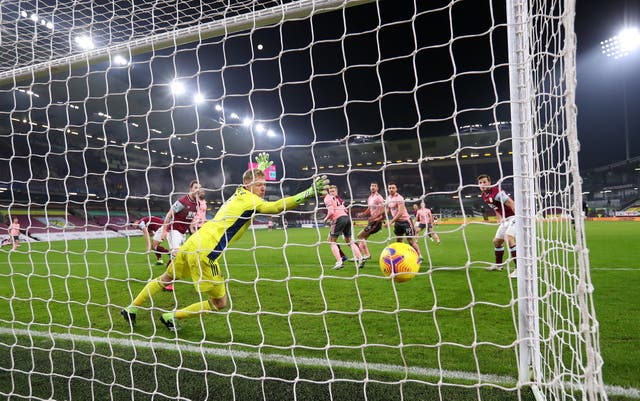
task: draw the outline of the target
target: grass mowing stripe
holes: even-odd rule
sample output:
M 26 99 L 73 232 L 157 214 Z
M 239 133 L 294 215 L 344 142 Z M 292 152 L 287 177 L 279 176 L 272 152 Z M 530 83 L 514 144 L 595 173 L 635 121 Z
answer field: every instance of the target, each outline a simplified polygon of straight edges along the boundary
M 178 349 L 183 352 L 203 353 L 208 355 L 220 357 L 232 357 L 238 359 L 250 359 L 312 367 L 327 368 L 341 368 L 359 370 L 364 370 L 362 362 L 354 362 L 303 357 L 293 357 L 285 355 L 263 354 L 244 351 L 233 351 L 163 342 L 153 342 L 152 344 L 147 341 L 119 339 L 101 337 L 54 333 L 31 330 L 0 328 L 0 334 L 7 334 L 47 339 L 54 339 L 124 347 L 133 346 L 150 350 L 159 349 L 170 351 Z M 484 383 L 490 383 L 508 386 L 513 386 L 517 383 L 515 378 L 507 376 L 484 374 L 479 375 L 469 372 L 412 367 L 375 363 L 366 364 L 367 370 L 389 373 L 407 373 L 420 376 L 468 381 L 474 382 L 479 380 Z M 608 396 L 620 396 L 635 399 L 640 399 L 640 389 L 611 385 L 604 385 Z
M 305 357 L 293 357 L 285 355 L 267 354 L 262 354 L 255 352 L 211 348 L 189 345 L 164 342 L 153 342 L 128 339 L 121 339 L 93 336 L 66 334 L 20 329 L 11 329 L 0 327 L 0 334 L 7 334 L 46 339 L 62 340 L 127 347 L 133 346 L 141 348 L 153 349 L 161 349 L 170 351 L 178 348 L 183 352 L 201 353 L 214 356 L 223 357 L 229 356 L 239 359 L 251 359 L 313 367 L 328 368 L 340 368 L 364 370 L 363 362 L 333 360 Z M 375 363 L 366 363 L 366 369 L 375 371 L 395 373 L 405 373 L 436 378 L 440 377 L 468 381 L 477 381 L 514 386 L 517 380 L 513 377 L 487 374 L 475 374 L 468 372 L 412 367 Z

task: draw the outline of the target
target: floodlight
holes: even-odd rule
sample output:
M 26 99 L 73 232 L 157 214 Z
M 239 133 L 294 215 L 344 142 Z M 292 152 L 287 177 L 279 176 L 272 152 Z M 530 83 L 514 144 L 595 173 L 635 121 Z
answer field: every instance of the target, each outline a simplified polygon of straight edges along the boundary
M 205 100 L 204 96 L 200 93 L 196 93 L 194 96 L 194 102 L 197 104 L 201 104 Z
M 28 13 L 27 12 L 23 10 L 23 12 L 22 10 L 20 14 L 22 15 L 21 16 L 25 18 L 28 17 Z
M 265 128 L 263 124 L 259 123 L 255 125 L 255 130 L 260 133 L 265 131 Z
M 175 95 L 180 95 L 184 93 L 185 92 L 185 88 L 183 84 L 178 81 L 176 81 L 174 80 L 170 85 L 172 92 Z
M 215 110 L 218 111 L 222 111 L 222 106 L 218 104 L 215 105 Z
M 246 116 L 243 120 L 243 125 L 246 126 L 250 126 L 252 124 L 253 120 L 247 117 Z
M 51 22 L 47 22 L 46 25 L 47 28 L 52 29 L 53 29 L 53 23 Z
M 128 65 L 128 61 L 124 57 L 120 55 L 116 55 L 113 59 L 114 63 L 118 65 Z
M 238 119 L 240 118 L 239 115 L 234 112 L 233 111 L 230 115 L 230 117 L 234 119 Z
M 275 131 L 271 129 L 270 128 L 267 132 L 267 136 L 270 137 L 275 137 L 276 135 Z
M 31 14 L 30 19 L 34 22 L 38 22 L 38 18 L 37 14 Z
M 602 53 L 609 57 L 616 59 L 627 56 L 639 48 L 640 48 L 640 30 L 636 27 L 624 28 L 618 35 L 601 42 Z
M 75 38 L 75 41 L 81 49 L 93 49 L 95 46 L 90 37 L 89 37 L 85 35 L 80 35 Z

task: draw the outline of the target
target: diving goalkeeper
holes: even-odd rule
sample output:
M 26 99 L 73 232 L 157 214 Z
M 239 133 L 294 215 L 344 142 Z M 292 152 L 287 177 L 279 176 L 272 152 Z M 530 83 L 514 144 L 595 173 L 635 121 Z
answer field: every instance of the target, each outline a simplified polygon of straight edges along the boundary
M 137 309 L 145 304 L 156 294 L 175 280 L 191 277 L 197 291 L 203 294 L 202 299 L 207 299 L 190 305 L 183 309 L 162 314 L 159 320 L 171 331 L 177 330 L 179 320 L 195 317 L 202 313 L 213 310 L 223 310 L 227 305 L 226 287 L 219 264 L 220 257 L 228 245 L 242 236 L 249 226 L 255 213 L 276 214 L 296 207 L 310 198 L 326 194 L 329 182 L 326 176 L 317 177 L 310 188 L 298 194 L 269 203 L 263 199 L 266 188 L 264 169 L 272 163 L 268 161 L 268 155 L 262 153 L 258 158 L 258 168 L 247 170 L 243 175 L 243 184 L 228 201 L 223 204 L 213 219 L 206 223 L 181 246 L 176 256 L 161 276 L 149 282 L 140 292 L 131 305 L 121 311 L 122 316 L 131 326 L 135 326 Z

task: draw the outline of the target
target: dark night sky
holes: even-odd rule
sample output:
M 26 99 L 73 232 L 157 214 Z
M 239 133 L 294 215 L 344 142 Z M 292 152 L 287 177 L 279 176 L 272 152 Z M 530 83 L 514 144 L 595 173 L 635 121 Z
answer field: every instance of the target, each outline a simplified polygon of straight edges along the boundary
M 384 140 L 416 135 L 416 126 L 421 136 L 448 135 L 461 125 L 509 119 L 506 56 L 504 0 L 426 1 L 394 1 L 388 0 L 336 12 L 316 15 L 310 21 L 289 22 L 274 28 L 261 28 L 223 40 L 213 38 L 197 48 L 186 46 L 137 56 L 130 70 L 111 70 L 109 76 L 120 75 L 120 82 L 131 86 L 128 96 L 136 92 L 149 99 L 146 103 L 129 98 L 128 109 L 114 107 L 108 111 L 118 119 L 133 115 L 161 115 L 172 106 L 166 84 L 176 75 L 189 82 L 190 90 L 200 89 L 210 102 L 221 102 L 226 109 L 254 117 L 286 133 L 286 139 L 273 146 L 307 144 L 315 140 L 339 139 L 349 134 L 384 135 Z M 581 167 L 593 167 L 624 158 L 623 87 L 627 95 L 631 156 L 640 155 L 640 116 L 640 80 L 636 76 L 640 68 L 640 52 L 621 60 L 610 60 L 600 53 L 600 41 L 614 35 L 625 23 L 638 25 L 639 5 L 629 0 L 577 1 L 576 15 L 578 80 L 577 96 Z M 494 58 L 486 51 L 490 43 L 494 48 Z M 264 43 L 264 50 L 256 50 L 257 43 Z M 118 82 L 114 81 L 110 88 L 115 92 Z M 415 13 L 415 24 L 407 23 Z M 194 130 L 186 122 L 184 130 Z M 113 104 L 124 104 L 118 97 Z M 36 101 L 49 102 L 44 96 Z
M 581 145 L 580 162 L 582 168 L 597 166 L 625 159 L 624 138 L 623 85 L 626 86 L 630 145 L 630 157 L 640 156 L 640 80 L 638 76 L 640 69 L 640 51 L 623 59 L 616 60 L 608 59 L 600 52 L 600 42 L 614 36 L 626 24 L 640 26 L 640 6 L 638 2 L 627 0 L 611 0 L 607 1 L 577 1 L 576 12 L 576 31 L 578 44 L 577 73 L 577 89 L 576 100 L 578 108 L 578 132 Z

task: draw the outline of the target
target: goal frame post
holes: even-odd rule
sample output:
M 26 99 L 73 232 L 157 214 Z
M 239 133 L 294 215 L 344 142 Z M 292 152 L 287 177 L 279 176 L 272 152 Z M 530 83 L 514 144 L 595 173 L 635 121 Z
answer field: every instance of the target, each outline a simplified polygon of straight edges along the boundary
M 516 223 L 517 268 L 518 348 L 519 352 L 518 381 L 522 383 L 533 382 L 534 386 L 541 378 L 540 365 L 541 361 L 538 319 L 538 278 L 536 256 L 535 162 L 532 103 L 531 72 L 531 55 L 529 43 L 529 20 L 527 0 L 506 0 L 510 98 L 512 143 L 513 154 L 514 196 Z

